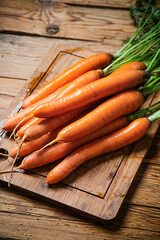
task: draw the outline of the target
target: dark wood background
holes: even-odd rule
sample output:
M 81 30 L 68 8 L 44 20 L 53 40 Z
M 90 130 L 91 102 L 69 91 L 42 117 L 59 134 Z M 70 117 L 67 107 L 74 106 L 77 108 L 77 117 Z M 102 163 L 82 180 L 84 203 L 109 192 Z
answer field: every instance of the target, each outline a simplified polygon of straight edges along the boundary
M 49 1 L 41 0 L 37 1 L 13 0 L 0 0 L 0 114 L 2 115 L 12 102 L 14 98 L 23 87 L 26 81 L 32 74 L 52 46 L 56 48 L 57 43 L 65 44 L 70 48 L 83 48 L 95 51 L 108 51 L 114 54 L 121 46 L 121 40 L 132 34 L 136 30 L 130 17 L 129 10 L 130 5 L 136 2 L 130 0 L 126 1 L 84 0 L 77 0 Z M 0 239 L 81 239 L 155 239 L 160 239 L 159 228 L 160 230 L 159 221 L 160 212 L 159 207 L 160 193 L 159 189 L 160 161 L 160 144 L 159 142 L 160 130 L 155 139 L 147 156 L 144 161 L 121 209 L 117 218 L 114 223 L 107 226 L 102 225 L 88 219 L 77 216 L 70 212 L 65 210 L 28 197 L 24 197 L 17 192 L 7 188 L 0 186 Z

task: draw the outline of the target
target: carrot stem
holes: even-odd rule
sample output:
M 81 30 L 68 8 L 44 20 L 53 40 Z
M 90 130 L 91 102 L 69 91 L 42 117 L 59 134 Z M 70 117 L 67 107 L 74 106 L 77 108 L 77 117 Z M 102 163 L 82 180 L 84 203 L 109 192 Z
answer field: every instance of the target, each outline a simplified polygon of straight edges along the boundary
M 150 106 L 143 109 L 135 112 L 129 115 L 128 117 L 130 121 L 132 121 L 145 115 L 146 113 L 147 115 L 145 116 L 147 116 L 151 114 L 160 109 L 160 101 L 157 102 L 157 103 L 150 105 Z
M 107 75 L 110 69 L 111 71 L 115 65 L 116 66 L 118 62 L 123 61 L 123 59 L 130 59 L 131 57 L 132 56 L 134 60 L 132 61 L 135 61 L 137 57 L 141 56 L 143 60 L 144 55 L 151 49 L 159 42 L 160 28 L 160 24 L 159 22 L 155 25 L 151 27 L 151 29 L 139 37 L 138 41 L 137 41 L 135 40 L 136 38 L 145 25 L 145 23 L 149 20 L 153 13 L 153 10 L 152 12 L 143 25 L 137 31 L 130 40 L 119 52 L 114 55 L 114 59 L 115 59 L 111 64 L 104 69 L 103 70 L 105 75 Z M 134 44 L 132 41 L 135 39 Z
M 143 89 L 142 88 L 142 92 L 144 96 L 145 97 L 150 94 L 154 92 L 156 92 L 160 90 L 160 82 L 158 82 L 158 83 L 152 86 L 147 88 L 147 87 Z
M 152 86 L 160 80 L 160 77 L 157 78 L 152 80 L 150 83 L 146 84 L 145 88 L 148 88 Z
M 157 63 L 157 61 L 159 65 L 160 58 L 157 59 L 157 58 L 160 54 L 160 48 L 155 55 L 153 59 L 150 63 L 150 64 L 147 69 L 148 73 L 149 72 L 153 69 L 151 68 L 155 68 L 154 67 Z M 155 64 L 155 62 L 156 62 L 156 63 Z
M 160 118 L 160 110 L 157 111 L 147 118 L 151 121 L 149 122 L 152 122 Z

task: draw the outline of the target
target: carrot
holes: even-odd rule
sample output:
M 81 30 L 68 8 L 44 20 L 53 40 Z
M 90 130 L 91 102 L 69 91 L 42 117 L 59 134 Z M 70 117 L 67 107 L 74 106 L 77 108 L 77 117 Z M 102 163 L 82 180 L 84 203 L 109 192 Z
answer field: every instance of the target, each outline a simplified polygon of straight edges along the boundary
M 41 148 L 46 144 L 53 140 L 57 135 L 57 134 L 60 130 L 60 128 L 58 128 L 53 131 L 46 134 L 35 140 L 27 141 L 23 143 L 19 152 L 18 158 L 19 157 L 20 158 L 25 156 L 31 153 L 40 149 Z M 9 152 L 9 156 L 13 158 L 15 157 L 18 151 L 19 147 L 20 144 L 15 145 L 17 146 L 12 147 L 10 151 Z
M 54 161 L 60 158 L 64 157 L 76 148 L 91 141 L 115 131 L 123 127 L 124 127 L 132 121 L 145 115 L 146 116 L 160 109 L 160 101 L 150 106 L 143 109 L 130 114 L 119 118 L 115 120 L 101 128 L 82 138 L 75 140 L 77 141 L 64 143 L 63 142 L 55 144 L 55 145 L 41 151 L 40 154 L 38 152 L 36 153 L 31 154 L 26 160 L 29 158 L 29 161 L 33 160 L 33 165 L 34 163 L 35 156 L 37 156 L 38 154 L 38 159 L 39 159 L 38 163 L 44 162 L 48 163 L 52 161 Z M 43 136 L 50 134 L 52 134 L 50 132 L 35 140 L 28 141 L 23 144 L 21 149 L 19 153 L 19 157 L 25 156 L 39 149 L 45 145 L 45 141 L 46 137 Z M 18 144 L 10 150 L 10 156 L 14 158 L 15 157 L 19 147 L 19 144 Z M 57 132 L 57 129 L 53 131 L 53 135 L 52 140 L 58 132 L 60 128 L 59 127 Z M 36 167 L 37 167 L 41 165 L 36 165 Z M 31 149 L 30 145 L 30 143 L 32 147 L 33 146 Z M 25 151 L 22 149 L 25 148 Z M 48 156 L 48 152 L 49 150 L 49 154 Z
M 16 134 L 18 137 L 18 138 L 22 138 L 26 130 L 32 126 L 33 126 L 40 123 L 40 122 L 44 120 L 45 119 L 39 118 L 33 117 L 33 118 L 19 129 Z
M 77 87 L 81 86 L 86 83 L 86 84 L 93 79 L 95 80 L 101 77 L 102 76 L 102 72 L 99 70 L 95 71 L 93 70 L 79 77 L 69 84 L 68 84 L 63 87 L 58 89 L 57 92 L 55 92 L 42 100 L 36 103 L 25 109 L 24 109 L 10 117 L 5 121 L 3 127 L 6 131 L 11 132 L 12 132 L 15 127 L 19 124 L 19 125 L 16 129 L 18 130 L 18 129 L 24 125 L 29 121 L 32 119 L 32 113 L 33 111 L 38 105 L 65 95 L 66 94 L 70 93 L 72 88 L 72 91 L 76 90 Z M 133 63 L 128 63 L 116 70 L 115 72 L 117 72 L 121 70 L 126 70 L 145 69 L 145 65 L 143 63 L 139 62 L 131 62 Z M 22 119 L 26 119 L 22 122 L 20 121 L 24 120 Z
M 114 73 L 116 73 L 120 71 L 136 70 L 145 70 L 147 69 L 147 65 L 146 67 L 145 63 L 136 61 L 132 62 L 130 62 L 125 64 L 118 68 L 113 72 L 112 71 L 112 75 Z
M 13 168 L 14 164 L 19 156 L 19 155 L 21 148 L 22 147 L 25 140 L 33 140 L 35 138 L 34 133 L 30 132 L 29 129 L 27 129 L 23 137 L 22 138 L 20 144 L 19 142 L 18 150 L 14 159 L 12 163 L 12 165 L 11 169 L 14 169 Z M 78 114 L 78 117 L 81 112 L 82 114 L 82 112 L 90 107 L 91 106 L 87 105 L 79 109 L 76 109 L 78 110 L 71 113 L 71 111 L 68 115 L 68 119 L 71 119 L 71 116 L 73 119 L 73 115 L 75 118 L 75 114 L 77 116 Z M 60 126 L 61 126 L 63 121 L 63 123 L 66 122 L 66 116 L 61 116 L 63 117 L 59 117 L 58 120 L 59 121 L 55 121 L 59 127 Z M 12 177 L 12 170 L 11 171 L 11 179 Z M 54 128 L 55 130 L 55 126 L 53 126 Z M 52 139 L 51 143 L 53 141 Z
M 63 97 L 68 94 L 92 81 L 93 81 L 97 80 L 103 76 L 103 74 L 102 70 L 98 69 L 99 70 L 93 70 L 79 77 L 70 83 L 69 83 L 58 89 L 55 93 L 56 93 L 55 97 L 56 99 L 59 98 Z M 127 70 L 144 70 L 146 69 L 146 65 L 144 63 L 140 62 L 130 62 L 120 67 L 119 69 L 115 70 L 115 72 Z M 20 127 L 22 128 L 17 132 L 17 134 L 21 139 L 23 136 L 25 131 L 30 126 L 30 122 L 29 125 L 25 124 L 24 128 Z M 49 121 L 45 121 L 48 126 L 50 125 L 51 121 L 52 120 L 47 120 Z M 42 134 L 45 134 L 46 132 L 47 131 L 42 131 Z M 42 124 L 40 124 L 41 126 L 42 128 Z M 36 121 L 33 121 L 34 122 L 36 123 Z M 33 130 L 34 132 L 34 129 L 30 129 Z M 51 130 L 48 131 L 52 131 L 52 128 Z M 32 124 L 32 120 L 31 122 Z M 33 125 L 35 125 L 34 123 Z
M 59 88 L 72 81 L 83 74 L 91 70 L 97 69 L 100 68 L 100 69 L 110 64 L 112 60 L 112 55 L 108 53 L 102 53 L 94 55 L 93 55 L 87 58 L 83 59 L 77 63 L 70 67 L 48 83 L 46 84 L 24 100 L 21 108 L 25 108 L 35 103 L 44 98 L 50 94 L 54 92 Z
M 130 121 L 134 120 L 130 125 L 117 131 L 103 137 L 97 138 L 115 130 L 115 124 L 110 124 L 110 127 L 104 128 L 92 134 L 88 137 L 86 137 L 82 140 L 83 141 L 79 140 L 79 145 L 85 144 L 74 152 L 68 157 L 62 161 L 59 165 L 48 174 L 47 179 L 48 184 L 52 184 L 62 180 L 72 171 L 78 166 L 89 159 L 118 149 L 134 142 L 138 140 L 145 135 L 148 130 L 150 126 L 150 123 L 160 118 L 160 109 L 156 113 L 155 111 L 160 108 L 159 102 L 147 108 L 134 113 L 128 116 L 127 119 L 124 119 L 124 123 L 122 120 L 122 125 L 126 125 L 129 119 Z M 21 168 L 28 169 L 36 167 L 41 165 L 38 160 L 39 158 L 35 158 L 34 153 L 29 156 L 30 157 L 25 159 L 19 167 L 9 170 L 5 170 L 0 172 L 1 173 L 6 173 Z M 46 158 L 48 155 L 48 159 L 51 159 L 51 156 L 54 151 L 53 147 L 49 148 L 50 152 L 43 150 L 43 153 L 45 157 L 41 159 L 43 165 L 49 162 Z M 147 118 L 142 118 L 135 120 L 138 117 L 142 116 L 148 112 L 154 113 Z M 73 150 L 71 146 L 72 143 L 68 143 L 71 148 L 70 150 Z M 89 141 L 93 142 L 86 144 L 85 143 Z M 91 141 L 96 138 L 99 140 Z M 152 107 L 158 104 L 158 107 Z M 56 161 L 55 158 L 50 161 Z M 120 127 L 119 123 L 118 123 L 117 127 Z M 65 147 L 62 149 L 67 150 Z M 60 157 L 62 152 L 60 151 Z M 65 145 L 63 142 L 63 146 Z M 78 145 L 75 146 L 78 147 Z
M 62 141 L 63 142 L 67 142 L 74 141 L 87 135 L 97 130 L 116 119 L 120 117 L 135 111 L 136 110 L 140 107 L 143 102 L 144 98 L 142 93 L 139 91 L 135 89 L 130 89 L 132 90 L 127 90 L 123 92 L 121 92 L 115 95 L 104 102 L 100 104 L 100 105 L 80 119 L 70 124 L 64 128 L 58 133 L 57 138 L 50 143 L 43 147 L 42 149 L 53 144 L 53 143 Z
M 95 81 L 103 77 L 104 77 L 104 75 L 103 70 L 99 69 L 95 70 L 92 70 L 88 72 L 85 73 L 77 78 L 71 82 L 70 82 L 59 88 L 56 92 L 56 99 L 59 99 L 68 94 L 78 89 L 87 84 Z
M 17 132 L 17 136 L 21 139 L 24 135 L 26 140 L 32 140 L 38 138 L 47 133 L 52 131 L 58 127 L 68 123 L 80 115 L 84 112 L 91 107 L 91 105 L 87 105 L 73 111 L 68 112 L 56 117 L 47 119 L 44 119 L 38 123 L 32 126 L 31 126 L 25 130 L 24 132 L 22 128 Z
M 119 72 L 112 74 L 109 75 L 109 76 L 88 84 L 84 86 L 78 90 L 58 100 L 52 101 L 42 104 L 41 104 L 35 109 L 33 113 L 35 117 L 44 118 L 42 117 L 49 118 L 55 116 L 57 116 L 61 114 L 75 109 L 95 101 L 102 98 L 109 96 L 121 91 L 134 87 L 143 82 L 145 75 L 144 71 L 138 70 L 132 71 L 134 70 L 128 70 L 123 73 Z
M 30 169 L 42 166 L 60 159 L 66 156 L 72 152 L 74 150 L 80 146 L 96 139 L 112 132 L 125 126 L 129 123 L 129 119 L 127 116 L 118 119 L 98 130 L 83 138 L 76 140 L 78 141 L 63 143 L 63 142 L 55 144 L 55 145 L 41 151 L 34 152 L 28 156 L 24 158 L 20 166 L 20 168 L 25 169 Z M 15 157 L 17 149 L 16 150 L 12 156 L 13 157 Z M 21 149 L 20 154 L 22 150 L 23 152 L 23 149 Z M 33 140 L 36 141 L 38 140 Z
M 57 144 L 53 146 L 43 150 L 39 153 L 34 153 L 29 156 L 25 159 L 26 164 L 28 165 L 37 167 L 41 165 L 42 163 L 46 162 L 46 164 L 52 161 L 58 160 L 60 158 L 64 157 L 76 148 L 91 141 L 115 131 L 123 127 L 124 127 L 132 121 L 147 114 L 149 115 L 150 114 L 160 109 L 160 101 L 144 109 L 135 112 L 117 119 L 108 124 L 101 128 L 82 138 L 75 140 L 77 141 L 64 143 L 62 142 Z M 45 145 L 46 137 L 44 137 L 45 135 L 35 140 L 30 141 L 28 141 L 23 144 L 21 149 L 19 153 L 19 157 L 24 156 L 39 149 L 43 146 Z M 17 145 L 10 150 L 10 155 L 11 157 L 15 157 L 19 147 L 19 145 Z M 58 133 L 57 129 L 53 132 L 54 136 L 51 138 L 54 139 L 55 134 Z M 36 156 L 38 156 L 39 161 L 37 160 Z M 28 162 L 32 161 L 31 165 Z M 32 147 L 30 147 L 30 143 Z M 40 164 L 40 165 L 36 165 L 36 164 Z M 24 148 L 25 150 L 22 149 Z
M 126 127 L 119 130 L 106 136 L 94 141 L 87 144 L 74 151 L 72 154 L 67 157 L 59 164 L 49 172 L 47 176 L 47 180 L 46 180 L 48 184 L 53 184 L 57 183 L 65 178 L 75 169 L 83 163 L 91 159 L 96 157 L 116 150 L 126 146 L 133 143 L 137 141 L 145 135 L 150 127 L 150 121 L 146 118 L 141 118 L 136 120 L 135 120 Z
M 60 88 L 55 92 L 45 98 L 34 104 L 26 108 L 15 114 L 9 118 L 5 121 L 3 127 L 6 131 L 11 132 L 16 126 L 16 130 L 17 130 L 31 120 L 33 116 L 32 115 L 33 110 L 40 104 L 56 99 L 57 99 L 68 94 L 82 86 L 86 85 L 86 84 L 99 79 L 103 76 L 103 71 L 100 69 L 96 70 L 93 70 L 86 73 L 82 75 L 73 81 Z M 28 128 L 26 125 L 25 128 Z
M 48 133 L 39 138 L 35 140 L 24 142 L 21 148 L 19 153 L 19 157 L 25 156 L 29 154 L 31 154 L 25 158 L 23 162 L 23 169 L 27 169 L 41 166 L 48 163 L 55 161 L 64 157 L 73 151 L 73 150 L 82 145 L 97 138 L 98 138 L 110 133 L 127 125 L 130 121 L 128 116 L 127 116 L 117 119 L 109 124 L 108 124 L 94 132 L 84 137 L 77 140 L 78 141 L 63 143 L 63 142 L 55 144 L 55 145 L 43 150 L 39 152 L 33 152 L 43 147 L 46 143 L 46 138 L 48 142 L 49 137 L 46 137 L 52 133 Z M 16 156 L 19 146 L 19 144 L 18 144 L 10 150 L 9 155 L 14 158 Z M 52 141 L 56 135 L 57 131 L 53 134 Z M 25 166 L 24 164 L 25 161 Z

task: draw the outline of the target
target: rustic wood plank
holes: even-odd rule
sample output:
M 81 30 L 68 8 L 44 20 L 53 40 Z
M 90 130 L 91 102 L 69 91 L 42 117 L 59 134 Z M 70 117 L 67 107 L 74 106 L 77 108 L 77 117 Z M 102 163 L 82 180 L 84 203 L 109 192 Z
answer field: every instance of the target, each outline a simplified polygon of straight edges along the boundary
M 4 112 L 8 107 L 9 107 L 11 103 L 14 99 L 14 98 L 18 93 L 24 86 L 25 82 L 25 80 L 19 79 L 19 80 L 11 78 L 4 78 L 0 77 L 0 117 Z
M 53 39 L 41 37 L 41 38 L 26 36 L 7 35 L 0 34 L 0 76 L 5 77 L 27 79 L 30 77 L 36 68 L 40 63 L 42 59 L 52 46 L 57 44 L 57 39 Z M 114 53 L 118 51 L 121 45 L 114 45 L 111 41 L 109 45 L 104 45 L 100 43 L 93 42 L 89 42 L 73 40 L 68 40 L 58 39 L 58 43 L 66 45 L 70 48 L 85 48 L 96 51 L 109 52 Z
M 100 1 L 92 0 L 82 0 L 84 1 L 78 0 L 61 0 L 61 2 L 70 4 L 79 5 L 91 6 L 104 7 L 110 7 L 117 8 L 118 5 L 118 8 L 130 8 L 130 6 L 135 4 L 136 1 L 134 0 L 121 0 L 123 1 L 115 0 L 111 1 L 113 0 L 98 0 Z M 44 2 L 47 2 L 47 0 L 44 0 Z M 54 3 L 54 0 L 50 0 L 53 1 Z
M 0 118 L 4 113 L 5 111 L 10 105 L 14 99 L 14 97 L 13 96 L 3 95 L 4 94 L 0 95 Z
M 68 5 L 64 3 L 56 2 L 49 2 L 39 1 L 37 2 L 29 0 L 26 5 L 24 0 L 14 1 L 6 0 L 0 2 L 0 17 L 1 15 L 0 24 L 0 30 L 3 31 L 18 32 L 30 34 L 35 34 L 43 36 L 48 36 L 73 39 L 79 39 L 104 42 L 115 41 L 116 44 L 119 44 L 121 40 L 126 39 L 126 37 L 131 36 L 135 31 L 135 27 L 130 17 L 129 10 L 102 8 L 100 9 L 96 7 L 91 8 Z
M 145 161 L 151 163 L 160 164 L 160 140 L 159 142 L 160 136 L 160 127 L 156 135 L 151 148 L 150 149 L 145 159 Z
M 0 74 L 1 77 L 7 77 L 21 79 L 28 79 L 42 60 L 42 59 L 47 52 L 51 47 L 53 43 L 44 39 L 33 38 L 29 37 L 22 37 L 24 36 L 18 37 L 17 36 L 5 35 L 1 34 L 0 37 Z
M 131 189 L 127 195 L 126 200 L 125 202 L 136 205 L 144 205 L 150 207 L 155 207 L 159 208 L 160 202 L 159 204 L 160 194 L 159 188 L 160 174 L 160 167 L 159 165 L 143 163 L 141 167 L 138 172 L 137 176 L 131 188 Z M 30 208 L 35 207 L 35 201 L 31 199 L 31 202 L 27 201 L 27 198 L 16 195 L 15 199 L 13 198 L 14 194 L 12 193 L 7 189 L 0 189 L 2 193 L 0 196 L 0 203 L 4 202 L 7 204 L 17 204 L 17 202 L 21 205 L 26 205 L 32 207 Z
M 141 239 L 148 236 L 148 239 L 158 239 L 159 235 L 159 224 L 157 220 L 159 213 L 159 209 L 140 206 L 131 205 L 129 206 L 125 204 L 121 210 L 118 219 L 111 225 L 107 227 L 98 226 L 93 222 L 89 221 L 89 222 L 73 215 L 69 215 L 62 207 L 61 209 L 54 207 L 50 206 L 32 199 L 28 201 L 27 197 L 19 196 L 12 192 L 7 189 L 0 189 L 3 194 L 3 198 L 0 198 L 1 205 L 2 218 L 5 223 L 10 225 L 13 216 L 16 219 L 22 219 L 16 224 L 19 230 L 19 224 L 21 221 L 21 227 L 26 226 L 32 229 L 29 223 L 30 221 L 33 225 L 38 220 L 43 226 L 43 221 L 53 221 L 52 225 L 48 225 L 49 232 L 48 237 L 50 240 L 50 233 L 53 237 L 52 231 L 55 232 L 53 226 L 57 225 L 63 228 L 60 223 L 71 227 L 74 226 L 75 231 L 80 233 L 78 235 L 80 240 L 82 236 L 83 229 L 86 229 L 85 234 L 88 240 L 90 235 L 94 230 L 94 236 L 90 239 L 104 239 L 113 239 L 113 236 L 119 239 L 133 239 L 134 234 L 135 239 Z M 146 204 L 146 197 L 143 202 L 143 197 L 145 193 L 141 192 L 141 204 L 144 205 Z M 32 234 L 31 239 L 34 239 L 35 235 L 35 232 L 31 230 Z M 150 197 L 153 196 L 154 197 L 153 191 L 150 188 Z M 18 234 L 22 234 L 22 228 L 17 234 L 17 236 L 22 237 Z M 4 232 L 4 236 L 6 237 L 8 233 L 5 229 Z M 69 237 L 71 238 L 73 233 L 75 235 L 74 229 Z M 58 237 L 61 239 L 65 236 L 63 234 Z M 5 216 L 4 212 L 9 214 Z M 156 166 L 150 166 L 150 168 L 154 167 Z M 143 176 L 145 182 L 145 176 Z M 151 181 L 148 178 L 147 181 Z M 81 225 L 81 231 L 79 229 Z M 136 234 L 134 233 L 136 228 Z M 42 235 L 36 235 L 40 237 Z M 137 202 L 132 202 L 135 204 Z M 44 232 L 44 229 L 41 231 Z
M 154 164 L 149 164 L 145 162 L 144 162 L 140 168 L 134 181 L 131 188 L 128 193 L 127 195 L 126 202 L 131 204 L 148 206 L 151 207 L 155 207 L 159 208 L 160 206 L 160 200 L 159 202 L 160 196 L 160 165 Z
M 115 238 L 120 239 L 159 239 L 159 225 L 157 221 L 157 217 L 159 213 L 158 209 L 148 209 L 144 207 L 137 207 L 133 206 L 128 210 L 126 205 L 126 209 L 124 209 L 125 217 L 123 221 L 120 225 L 114 225 L 104 226 L 98 225 L 92 222 L 77 218 L 75 220 L 62 218 L 58 219 L 54 215 L 54 209 L 50 210 L 49 215 L 45 215 L 37 213 L 30 213 L 27 207 L 20 206 L 20 207 L 16 209 L 10 204 L 7 211 L 1 212 L 1 227 L 2 225 L 1 236 L 4 237 L 11 237 L 15 239 L 31 239 L 31 240 L 36 238 L 40 239 L 44 239 L 44 235 L 46 240 L 55 238 L 59 240 L 64 238 L 65 235 L 67 239 L 92 239 L 100 240 L 105 239 L 111 239 Z M 51 212 L 53 216 L 50 216 Z M 10 229 L 9 234 L 8 229 Z M 146 216 L 146 212 L 147 214 L 147 219 Z
M 1 94 L 3 95 L 7 95 L 15 97 L 20 90 L 24 87 L 26 81 L 24 79 L 20 79 L 6 78 L 0 77 L 0 96 Z

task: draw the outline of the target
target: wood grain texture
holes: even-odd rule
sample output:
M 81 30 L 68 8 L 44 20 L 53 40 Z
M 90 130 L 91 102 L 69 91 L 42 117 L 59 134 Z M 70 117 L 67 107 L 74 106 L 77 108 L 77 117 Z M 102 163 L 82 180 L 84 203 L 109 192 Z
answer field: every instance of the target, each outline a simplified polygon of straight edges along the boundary
M 53 37 L 75 39 L 80 39 L 93 41 L 108 42 L 112 39 L 112 42 L 116 42 L 124 39 L 128 36 L 132 35 L 135 30 L 135 28 L 129 14 L 128 10 L 122 10 L 118 9 L 114 10 L 107 8 L 102 9 L 96 8 L 80 7 L 58 2 L 42 1 L 37 1 L 37 2 L 29 0 L 26 5 L 24 0 L 6 0 L 0 2 L 0 30 L 3 31 L 18 32 L 30 34 L 34 34 Z
M 129 9 L 131 5 L 134 5 L 136 1 L 134 0 L 121 0 L 123 1 L 115 0 L 98 0 L 100 1 L 92 0 L 82 0 L 84 1 L 78 0 L 61 0 L 61 2 L 70 4 L 79 5 L 95 6 L 100 7 L 110 7 L 117 8 L 118 5 L 118 8 L 125 8 Z M 42 0 L 45 2 L 48 0 Z M 54 0 L 50 0 L 53 1 L 54 3 Z
M 132 187 L 129 191 L 126 197 L 125 203 L 130 204 L 137 205 L 141 205 L 151 207 L 155 207 L 159 208 L 159 200 L 160 194 L 159 190 L 160 172 L 160 167 L 159 165 L 143 163 L 136 177 Z M 40 204 L 44 205 L 43 208 L 48 207 L 43 204 L 39 202 L 36 203 L 36 205 L 34 204 L 35 200 L 32 199 L 31 202 L 27 201 L 30 198 L 24 197 L 23 199 L 21 195 L 17 195 L 16 200 L 14 200 L 13 196 L 13 192 L 10 192 L 10 189 L 0 189 L 0 191 L 4 191 L 6 193 L 0 195 L 0 203 L 4 202 L 6 204 L 17 204 L 17 202 L 21 205 L 27 206 L 31 208 L 37 207 L 35 206 Z M 52 208 L 51 206 L 48 208 Z
M 40 37 L 41 38 L 26 36 L 21 36 L 4 34 L 0 34 L 0 76 L 21 79 L 28 79 L 41 62 L 43 58 L 52 46 L 56 46 L 57 42 L 57 39 L 48 38 Z M 102 44 L 98 42 L 92 42 L 86 41 L 88 42 L 77 40 L 70 40 L 58 39 L 58 43 L 66 45 L 70 48 L 85 48 L 96 51 L 109 52 L 113 54 L 117 52 L 120 48 L 120 44 L 115 45 L 111 42 L 108 44 Z
M 74 215 L 70 215 L 62 209 L 59 215 L 59 209 L 34 201 L 31 207 L 26 205 L 27 199 L 20 197 L 21 202 L 18 204 L 12 202 L 9 204 L 3 200 L 1 215 L 2 226 L 1 235 L 3 237 L 7 236 L 8 226 L 11 232 L 10 237 L 17 239 L 43 239 L 45 233 L 45 239 L 64 239 L 65 234 L 67 236 L 66 239 L 86 239 L 84 240 L 93 239 L 101 240 L 104 239 L 142 239 L 144 238 L 149 240 L 152 239 L 159 239 L 159 228 L 157 220 L 157 217 L 159 213 L 159 209 L 146 208 L 143 206 L 130 206 L 129 210 L 127 204 L 122 210 L 120 219 L 117 219 L 116 223 L 107 226 L 97 225 L 93 222 L 87 220 L 83 218 L 78 218 Z M 13 196 L 13 192 L 9 194 Z M 145 225 L 144 222 L 149 223 Z

